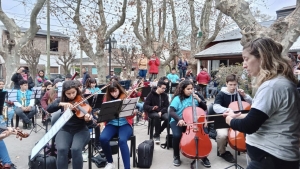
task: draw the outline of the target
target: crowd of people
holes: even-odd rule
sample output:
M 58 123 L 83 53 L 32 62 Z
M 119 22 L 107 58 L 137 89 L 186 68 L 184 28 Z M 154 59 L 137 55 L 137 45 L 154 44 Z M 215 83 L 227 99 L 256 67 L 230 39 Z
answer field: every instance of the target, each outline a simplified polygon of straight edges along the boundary
M 60 79 L 55 79 L 53 83 L 48 80 L 43 71 L 39 71 L 35 81 L 32 78 L 26 68 L 20 67 L 11 79 L 14 83 L 14 87 L 17 91 L 17 100 L 14 104 L 14 110 L 23 122 L 23 130 L 32 128 L 31 119 L 36 112 L 31 90 L 35 85 L 44 87 L 40 104 L 45 116 L 52 115 L 50 123 L 54 124 L 64 111 L 69 109 L 75 113 L 56 135 L 54 139 L 57 151 L 57 168 L 67 169 L 71 157 L 72 169 L 83 169 L 82 151 L 90 139 L 90 129 L 95 127 L 97 147 L 103 151 L 107 161 L 105 169 L 115 169 L 109 141 L 119 133 L 119 145 L 124 168 L 130 169 L 130 157 L 127 139 L 133 135 L 133 118 L 143 113 L 154 121 L 154 132 L 153 139 L 156 144 L 160 144 L 160 136 L 169 123 L 172 131 L 173 166 L 181 166 L 180 144 L 182 137 L 182 133 L 186 131 L 188 125 L 184 117 L 186 107 L 195 106 L 201 108 L 206 114 L 208 110 L 207 99 L 215 98 L 212 110 L 223 117 L 224 122 L 229 126 L 216 129 L 217 156 L 230 163 L 235 163 L 236 159 L 226 148 L 229 127 L 235 130 L 245 133 L 247 153 L 251 159 L 246 169 L 280 169 L 284 168 L 299 169 L 300 105 L 296 103 L 300 99 L 297 87 L 298 81 L 294 75 L 300 74 L 295 64 L 291 64 L 292 55 L 289 60 L 285 57 L 281 56 L 282 46 L 269 38 L 258 38 L 245 45 L 242 54 L 244 67 L 250 76 L 257 77 L 253 85 L 257 90 L 253 98 L 242 89 L 238 87 L 241 77 L 235 74 L 230 74 L 225 77 L 226 85 L 218 88 L 214 78 L 209 75 L 207 69 L 203 67 L 197 76 L 189 69 L 187 59 L 183 57 L 178 63 L 179 77 L 175 68 L 166 76 L 157 78 L 159 61 L 155 51 L 149 60 L 144 54 L 138 61 L 138 79 L 133 83 L 130 91 L 125 90 L 118 81 L 126 79 L 131 75 L 125 70 L 118 78 L 112 71 L 108 77 L 110 81 L 105 90 L 103 102 L 108 102 L 121 99 L 141 97 L 142 87 L 152 87 L 146 98 L 140 98 L 132 116 L 106 121 L 103 131 L 96 125 L 93 114 L 96 110 L 89 106 L 90 114 L 78 115 L 73 103 L 78 99 L 83 99 L 85 95 L 101 93 L 95 78 L 91 77 L 85 69 L 82 70 L 83 74 L 82 81 L 73 80 L 68 76 L 63 83 Z M 17 132 L 14 128 L 10 127 L 0 134 L 0 158 L 3 165 L 8 168 L 13 168 L 4 140 L 8 136 Z M 249 112 L 245 114 L 232 110 L 229 105 L 239 99 L 251 105 Z M 200 158 L 204 167 L 212 167 L 208 154 Z M 172 83 L 177 85 L 171 100 L 168 95 Z M 4 81 L 0 81 L 0 90 L 3 91 Z M 145 79 L 149 72 L 149 80 Z M 206 128 L 207 124 L 199 126 Z M 62 91 L 58 93 L 60 86 Z

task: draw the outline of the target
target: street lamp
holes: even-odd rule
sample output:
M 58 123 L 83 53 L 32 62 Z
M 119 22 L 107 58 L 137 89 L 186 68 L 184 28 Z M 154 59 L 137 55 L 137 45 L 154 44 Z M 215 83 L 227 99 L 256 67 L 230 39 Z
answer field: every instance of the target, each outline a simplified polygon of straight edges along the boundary
M 112 49 L 115 49 L 117 44 L 117 42 L 113 36 L 112 40 L 109 36 L 109 39 L 104 42 L 105 46 L 105 50 L 108 50 L 109 56 L 109 73 L 110 75 L 111 67 L 111 55 Z

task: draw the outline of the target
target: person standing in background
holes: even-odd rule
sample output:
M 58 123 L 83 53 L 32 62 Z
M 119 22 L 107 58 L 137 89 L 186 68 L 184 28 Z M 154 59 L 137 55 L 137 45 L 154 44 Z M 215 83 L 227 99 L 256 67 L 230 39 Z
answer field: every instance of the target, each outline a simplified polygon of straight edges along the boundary
M 179 59 L 178 64 L 178 68 L 180 76 L 180 78 L 184 78 L 186 74 L 186 72 L 188 65 L 187 59 L 183 56 L 183 57 Z
M 139 76 L 144 78 L 145 80 L 146 78 L 147 71 L 147 67 L 148 59 L 144 56 L 146 55 L 142 54 L 140 59 L 139 59 L 137 63 L 138 63 L 139 72 Z
M 87 79 L 90 78 L 91 78 L 87 71 L 86 72 L 86 68 L 82 68 L 83 78 L 82 79 L 82 83 L 84 87 L 86 84 Z
M 158 57 L 157 57 L 155 52 L 154 52 L 151 57 L 151 58 L 148 63 L 149 67 L 149 75 L 150 73 L 149 81 L 153 80 L 151 79 L 155 79 L 157 78 L 158 70 L 159 70 L 158 68 L 160 64 L 160 61 Z
M 39 70 L 39 71 L 36 77 L 35 81 L 36 87 L 41 87 L 44 83 L 45 82 L 49 79 L 45 76 L 45 74 L 43 70 Z

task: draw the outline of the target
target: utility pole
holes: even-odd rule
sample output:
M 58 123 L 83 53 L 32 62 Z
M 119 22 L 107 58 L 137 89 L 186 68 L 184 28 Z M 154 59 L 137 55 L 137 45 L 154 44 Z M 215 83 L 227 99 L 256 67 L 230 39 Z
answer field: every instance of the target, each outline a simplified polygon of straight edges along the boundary
M 49 79 L 50 77 L 50 0 L 47 0 L 47 71 L 46 71 Z

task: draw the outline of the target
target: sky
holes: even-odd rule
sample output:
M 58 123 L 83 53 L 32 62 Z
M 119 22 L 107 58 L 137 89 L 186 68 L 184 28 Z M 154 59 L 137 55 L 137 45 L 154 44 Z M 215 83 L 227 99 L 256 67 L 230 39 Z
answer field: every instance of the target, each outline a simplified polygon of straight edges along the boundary
M 10 17 L 15 19 L 15 21 L 19 26 L 27 28 L 29 27 L 29 19 L 32 7 L 36 0 L 2 0 L 2 8 L 5 13 Z M 256 7 L 264 13 L 272 16 L 276 18 L 276 10 L 280 9 L 287 6 L 291 6 L 296 4 L 296 0 L 251 0 L 255 2 L 251 6 Z M 51 16 L 51 20 L 50 23 L 51 27 L 51 31 L 57 31 L 68 35 L 68 31 L 76 32 L 76 26 L 69 21 L 64 21 L 64 19 L 59 17 Z M 46 17 L 46 7 L 44 7 L 41 14 L 40 13 L 38 19 L 38 23 L 42 29 L 47 30 Z M 127 14 L 126 18 L 130 18 L 134 13 L 136 9 L 134 8 L 128 8 L 129 13 Z M 124 30 L 126 25 L 120 28 L 115 34 L 122 36 L 127 36 L 122 33 Z M 106 8 L 107 11 L 106 16 L 108 17 L 112 17 L 114 16 L 109 14 L 109 10 L 113 11 L 113 10 Z M 122 38 L 116 38 L 119 45 Z M 74 36 L 74 34 L 70 33 L 69 36 Z M 67 22 L 70 26 L 65 26 Z M 119 0 L 114 0 L 117 1 Z

